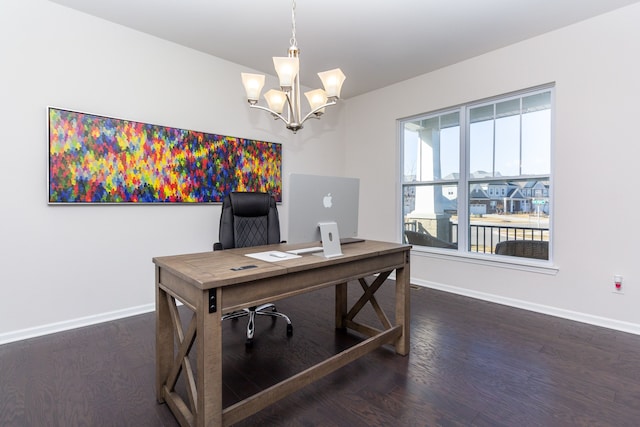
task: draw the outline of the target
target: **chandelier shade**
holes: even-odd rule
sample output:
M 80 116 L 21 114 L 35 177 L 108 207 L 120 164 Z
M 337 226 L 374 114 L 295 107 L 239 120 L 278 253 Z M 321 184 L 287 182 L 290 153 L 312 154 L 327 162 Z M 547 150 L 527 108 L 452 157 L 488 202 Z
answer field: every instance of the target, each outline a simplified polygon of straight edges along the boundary
M 325 89 L 328 98 L 339 98 L 343 82 L 345 81 L 346 77 L 342 71 L 338 68 L 335 69 L 317 73 L 321 80 Z
M 293 87 L 295 78 L 297 77 L 299 69 L 299 58 L 295 57 L 273 57 L 274 67 L 279 78 L 281 88 L 289 88 Z
M 304 117 L 301 115 L 299 78 L 300 62 L 295 30 L 295 9 L 296 5 L 294 0 L 292 4 L 292 36 L 287 57 L 273 57 L 274 67 L 279 80 L 280 90 L 272 89 L 266 92 L 264 96 L 268 106 L 264 107 L 258 104 L 261 93 L 265 83 L 265 76 L 259 74 L 241 73 L 242 81 L 245 88 L 248 103 L 250 107 L 264 110 L 270 113 L 277 120 L 282 120 L 288 129 L 295 133 L 302 128 L 305 121 L 310 118 L 319 118 L 324 113 L 327 106 L 335 105 L 340 97 L 341 89 L 346 77 L 339 68 L 318 73 L 324 88 L 312 90 L 305 93 L 311 110 Z
M 260 94 L 265 83 L 265 77 L 264 75 L 245 73 L 241 73 L 241 77 L 246 91 L 248 101 L 250 102 L 256 103 L 259 99 Z
M 273 89 L 272 89 L 265 93 L 264 97 L 270 109 L 279 114 L 282 114 L 285 104 L 287 100 L 285 92 Z
M 306 96 L 309 103 L 311 109 L 313 110 L 320 109 L 316 112 L 316 116 L 317 115 L 323 114 L 325 109 L 323 107 L 327 102 L 328 99 L 326 91 L 322 89 L 316 89 L 311 91 L 305 92 L 305 96 Z

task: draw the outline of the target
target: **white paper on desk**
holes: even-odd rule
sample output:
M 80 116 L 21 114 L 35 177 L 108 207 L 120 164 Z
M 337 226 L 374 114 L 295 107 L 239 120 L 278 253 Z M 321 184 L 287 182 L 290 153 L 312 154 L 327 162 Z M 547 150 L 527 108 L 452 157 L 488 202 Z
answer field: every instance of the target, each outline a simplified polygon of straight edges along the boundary
M 255 253 L 245 254 L 246 256 L 264 261 L 271 262 L 283 261 L 285 260 L 299 258 L 301 257 L 301 255 L 291 254 L 286 252 L 276 251 L 267 251 Z

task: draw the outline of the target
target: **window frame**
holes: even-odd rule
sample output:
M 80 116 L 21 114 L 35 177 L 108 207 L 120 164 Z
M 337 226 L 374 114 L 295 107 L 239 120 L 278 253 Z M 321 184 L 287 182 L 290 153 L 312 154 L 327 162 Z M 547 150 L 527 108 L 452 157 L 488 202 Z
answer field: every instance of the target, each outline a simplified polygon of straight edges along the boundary
M 397 120 L 397 138 L 399 149 L 399 181 L 400 241 L 404 241 L 405 219 L 405 188 L 424 186 L 457 185 L 457 214 L 458 220 L 457 249 L 446 249 L 427 246 L 413 246 L 413 252 L 417 253 L 478 261 L 518 268 L 532 266 L 549 268 L 549 271 L 555 271 L 553 264 L 553 229 L 554 203 L 553 198 L 554 180 L 555 112 L 555 83 L 547 84 L 520 90 L 411 116 Z M 550 98 L 550 129 L 548 174 L 536 174 L 526 175 L 522 174 L 522 161 L 519 169 L 520 175 L 494 177 L 492 172 L 491 177 L 471 178 L 470 165 L 471 146 L 470 137 L 470 111 L 474 108 L 507 102 L 524 97 L 549 92 Z M 472 251 L 469 242 L 472 225 L 470 211 L 470 185 L 477 183 L 489 184 L 493 182 L 518 181 L 537 181 L 548 181 L 548 227 L 549 255 L 547 260 L 524 258 Z M 459 167 L 457 180 L 444 179 L 440 178 L 424 181 L 422 176 L 414 181 L 407 181 L 405 173 L 405 125 L 413 121 L 434 119 L 452 113 L 459 113 Z M 522 156 L 522 129 L 523 125 L 521 120 L 518 128 L 520 132 L 520 156 Z M 499 188 L 494 188 L 491 192 L 500 193 L 507 191 L 506 186 Z M 493 148 L 495 157 L 496 144 L 494 132 Z M 533 192 L 534 188 L 527 188 L 526 192 Z M 493 117 L 494 125 L 497 117 Z M 420 168 L 419 162 L 416 166 Z

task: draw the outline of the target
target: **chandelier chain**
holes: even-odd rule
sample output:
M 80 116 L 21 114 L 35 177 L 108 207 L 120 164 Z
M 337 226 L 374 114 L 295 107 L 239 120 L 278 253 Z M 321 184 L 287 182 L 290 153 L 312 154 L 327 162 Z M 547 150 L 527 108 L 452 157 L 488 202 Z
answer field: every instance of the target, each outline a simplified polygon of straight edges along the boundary
M 292 47 L 297 47 L 296 31 L 295 12 L 296 4 L 295 0 L 293 0 L 292 3 L 292 38 L 290 39 L 290 43 Z

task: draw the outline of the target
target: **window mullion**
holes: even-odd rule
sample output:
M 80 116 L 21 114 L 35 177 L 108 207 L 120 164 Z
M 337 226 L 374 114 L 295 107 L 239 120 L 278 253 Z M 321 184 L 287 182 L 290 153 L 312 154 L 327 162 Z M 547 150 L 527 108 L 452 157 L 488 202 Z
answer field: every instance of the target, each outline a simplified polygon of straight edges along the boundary
M 458 202 L 457 206 L 458 212 L 458 251 L 466 252 L 469 247 L 469 191 L 469 155 L 470 151 L 469 132 L 470 123 L 469 118 L 469 107 L 460 109 L 460 169 L 458 188 Z
M 496 175 L 496 119 L 497 115 L 496 108 L 496 104 L 493 104 L 493 108 L 492 133 L 492 171 L 491 176 L 495 177 Z
M 520 175 L 522 175 L 523 151 L 523 136 L 522 132 L 523 120 L 523 100 L 524 99 L 520 98 L 520 102 L 519 125 L 519 168 L 518 170 Z

